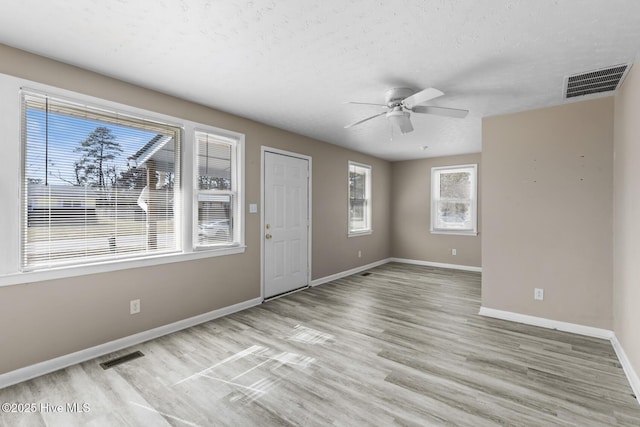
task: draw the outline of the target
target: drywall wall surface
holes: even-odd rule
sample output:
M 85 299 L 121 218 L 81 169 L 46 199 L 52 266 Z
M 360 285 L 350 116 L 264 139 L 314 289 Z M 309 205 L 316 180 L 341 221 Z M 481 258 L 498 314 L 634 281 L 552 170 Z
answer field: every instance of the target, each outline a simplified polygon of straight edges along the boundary
M 640 71 L 634 67 L 629 72 L 615 99 L 614 158 L 614 223 L 613 272 L 614 284 L 613 291 L 614 331 L 636 373 L 640 373 L 640 336 L 638 329 L 640 321 L 640 197 L 638 171 L 640 159 Z
M 392 188 L 391 195 L 392 217 L 391 252 L 393 257 L 429 262 L 475 267 L 482 267 L 481 248 L 482 184 L 480 178 L 478 184 L 478 228 L 479 234 L 475 236 L 463 235 L 435 234 L 430 232 L 431 210 L 431 171 L 432 167 L 478 164 L 478 179 L 482 168 L 480 163 L 481 157 L 479 153 L 474 154 L 432 158 L 397 162 L 392 162 Z M 457 255 L 451 254 L 454 248 Z
M 613 96 L 594 100 L 577 102 L 549 108 L 483 119 L 482 181 L 483 185 L 482 255 L 483 265 L 482 302 L 485 307 L 606 329 L 612 329 L 612 236 L 613 144 Z M 544 288 L 544 301 L 534 301 L 534 288 Z

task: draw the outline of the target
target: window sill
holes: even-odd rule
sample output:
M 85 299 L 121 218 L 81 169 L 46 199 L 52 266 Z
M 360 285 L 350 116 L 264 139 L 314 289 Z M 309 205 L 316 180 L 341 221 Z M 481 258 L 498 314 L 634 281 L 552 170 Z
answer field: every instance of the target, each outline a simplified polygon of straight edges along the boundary
M 125 260 L 109 261 L 90 264 L 49 268 L 45 270 L 40 270 L 0 275 L 0 287 L 14 285 L 94 274 L 103 273 L 121 270 L 144 267 L 216 257 L 235 254 L 240 254 L 245 252 L 246 246 L 242 245 L 237 246 L 211 249 L 202 249 L 197 251 L 186 253 L 175 253 L 165 254 L 142 258 Z
M 348 232 L 348 237 L 356 237 L 361 236 L 370 235 L 374 232 L 371 230 L 363 230 L 365 231 L 352 232 Z
M 433 234 L 451 235 L 472 236 L 477 236 L 479 233 L 476 231 L 450 230 L 452 231 L 446 230 L 431 230 L 430 233 Z

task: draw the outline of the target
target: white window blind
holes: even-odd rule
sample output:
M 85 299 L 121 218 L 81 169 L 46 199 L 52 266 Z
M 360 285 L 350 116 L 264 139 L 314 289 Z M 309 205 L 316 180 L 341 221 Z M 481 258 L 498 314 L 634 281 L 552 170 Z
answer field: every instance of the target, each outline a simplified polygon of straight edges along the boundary
M 235 244 L 239 236 L 237 231 L 239 220 L 238 216 L 237 171 L 237 141 L 207 132 L 198 131 L 195 135 L 197 149 L 196 182 L 194 186 L 196 193 L 194 210 L 196 217 L 197 228 L 195 232 L 194 241 L 196 247 L 206 247 Z
M 446 167 L 438 167 L 432 168 L 431 211 L 431 231 L 436 232 L 466 234 L 477 234 L 477 164 Z
M 367 233 L 371 231 L 371 166 L 360 164 L 353 162 L 349 162 L 349 234 Z
M 179 251 L 175 215 L 180 186 L 180 127 L 35 93 L 25 91 L 22 95 L 23 186 L 22 191 L 23 217 L 21 241 L 22 269 L 28 270 L 61 265 L 80 264 Z

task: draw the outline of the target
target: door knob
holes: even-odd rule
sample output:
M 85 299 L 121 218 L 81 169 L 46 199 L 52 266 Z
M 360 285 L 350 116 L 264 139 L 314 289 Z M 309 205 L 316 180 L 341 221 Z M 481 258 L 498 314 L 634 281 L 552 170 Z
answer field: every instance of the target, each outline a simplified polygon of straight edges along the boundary
M 267 239 L 271 239 L 272 237 L 272 235 L 270 234 L 266 234 L 265 238 Z

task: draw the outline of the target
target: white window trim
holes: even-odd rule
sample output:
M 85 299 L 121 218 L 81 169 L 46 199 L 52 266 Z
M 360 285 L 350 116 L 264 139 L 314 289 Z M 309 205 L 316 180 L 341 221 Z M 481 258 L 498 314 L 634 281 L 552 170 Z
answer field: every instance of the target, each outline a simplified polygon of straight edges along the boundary
M 113 110 L 154 121 L 159 121 L 175 125 L 183 129 L 182 148 L 182 191 L 178 205 L 181 211 L 175 214 L 179 250 L 175 252 L 115 260 L 101 261 L 22 271 L 20 257 L 21 210 L 15 207 L 15 212 L 8 212 L 0 222 L 0 246 L 8 256 L 0 260 L 0 287 L 5 286 L 93 274 L 236 254 L 245 253 L 245 217 L 244 164 L 245 160 L 244 143 L 245 136 L 242 134 L 155 112 L 11 76 L 0 74 L 0 127 L 0 138 L 6 141 L 13 141 L 6 146 L 7 155 L 0 159 L 0 179 L 15 183 L 12 189 L 0 195 L 0 203 L 5 206 L 16 206 L 16 200 L 22 201 L 21 187 L 22 177 L 23 149 L 21 137 L 21 89 L 44 93 L 59 99 L 65 99 L 99 108 Z M 239 240 L 232 246 L 193 249 L 193 206 L 191 198 L 193 191 L 193 180 L 187 178 L 193 175 L 194 164 L 183 160 L 194 158 L 194 138 L 196 129 L 229 136 L 236 139 L 239 145 L 238 182 Z
M 244 253 L 247 246 L 242 245 L 222 250 L 215 250 L 192 252 L 173 253 L 121 260 L 104 261 L 80 265 L 64 266 L 52 268 L 45 270 L 34 270 L 21 273 L 11 273 L 0 276 L 0 287 L 34 282 L 81 276 L 144 267 L 195 260 L 220 256 Z
M 347 209 L 348 219 L 347 224 L 348 230 L 347 237 L 353 237 L 369 235 L 373 234 L 372 219 L 372 186 L 373 188 L 372 179 L 372 166 L 370 165 L 353 161 L 348 161 L 348 175 L 352 166 L 360 167 L 368 169 L 368 178 L 366 182 L 367 208 L 366 212 L 368 225 L 368 229 L 360 230 L 351 230 L 350 211 L 350 192 L 349 179 L 347 179 Z
M 435 167 L 431 168 L 430 220 L 430 230 L 431 234 L 461 235 L 466 236 L 478 236 L 478 230 L 477 223 L 478 213 L 477 209 L 478 201 L 478 183 L 477 164 L 466 164 L 464 165 L 458 165 Z M 472 229 L 468 230 L 453 229 L 449 230 L 445 229 L 440 229 L 435 227 L 435 203 L 434 194 L 438 191 L 437 184 L 439 181 L 435 176 L 442 171 L 446 171 L 451 172 L 460 169 L 473 169 L 471 195 L 472 221 Z

